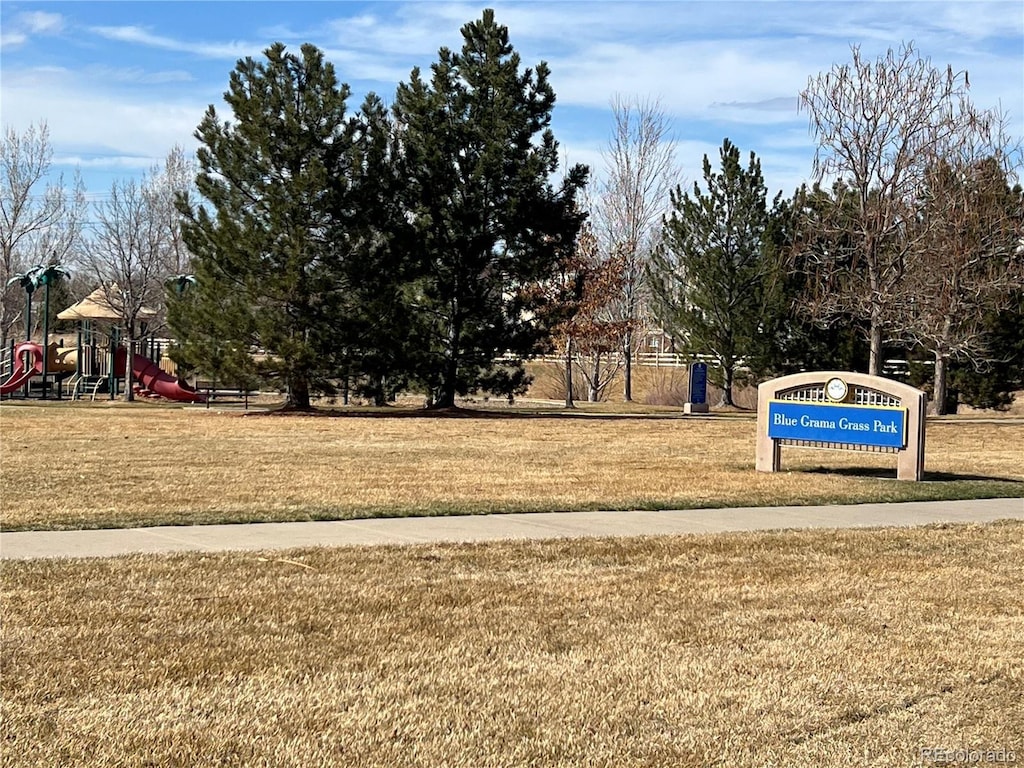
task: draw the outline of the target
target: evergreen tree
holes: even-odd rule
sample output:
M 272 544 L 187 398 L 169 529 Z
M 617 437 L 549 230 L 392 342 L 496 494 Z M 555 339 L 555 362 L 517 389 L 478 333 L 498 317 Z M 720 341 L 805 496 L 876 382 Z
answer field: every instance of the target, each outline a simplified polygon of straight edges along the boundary
M 959 401 L 978 408 L 1005 409 L 1014 402 L 1014 394 L 1024 389 L 1024 289 L 1017 289 L 1001 310 L 991 310 L 983 320 L 984 340 L 988 353 L 987 359 L 979 365 L 974 365 L 969 362 L 958 362 L 953 366 L 949 396 L 951 411 Z
M 191 275 L 182 274 L 173 277 L 165 284 L 168 321 L 177 339 L 167 352 L 178 367 L 179 375 L 184 376 L 195 371 L 209 379 L 214 387 L 225 386 L 249 389 L 257 383 L 261 373 L 252 352 L 259 339 L 254 326 L 255 314 L 247 303 L 247 296 L 242 291 L 224 290 L 202 296 L 195 286 L 199 279 Z
M 485 10 L 481 19 L 463 26 L 464 44 L 459 54 L 442 47 L 428 83 L 415 68 L 408 83 L 399 85 L 395 107 L 405 158 L 405 204 L 414 229 L 415 284 L 412 296 L 418 324 L 419 353 L 413 361 L 417 379 L 426 386 L 435 407 L 452 407 L 455 397 L 481 388 L 508 395 L 525 384 L 519 360 L 533 352 L 543 331 L 531 316 L 532 287 L 554 275 L 560 250 L 572 243 L 581 221 L 574 198 L 586 181 L 585 167 L 574 166 L 557 189 L 549 180 L 558 168 L 557 144 L 549 127 L 555 97 L 546 63 L 520 71 L 520 58 L 509 42 L 508 29 L 495 23 L 493 10 Z M 495 358 L 508 352 L 514 361 L 510 370 L 495 369 Z
M 770 214 L 764 245 L 772 249 L 785 268 L 783 279 L 777 283 L 777 290 L 767 297 L 768 303 L 757 352 L 747 361 L 758 380 L 810 370 L 866 370 L 868 363 L 867 329 L 849 314 L 838 312 L 829 315 L 819 310 L 822 283 L 819 279 L 819 252 L 829 252 L 835 260 L 852 259 L 852 249 L 844 234 L 829 234 L 821 224 L 823 220 L 835 221 L 840 218 L 835 209 L 844 195 L 834 195 L 816 184 L 809 191 L 804 185 L 789 199 L 778 199 Z
M 765 185 L 758 160 L 752 152 L 746 169 L 741 166 L 739 149 L 726 138 L 720 151 L 721 173 L 713 172 L 708 156 L 704 156 L 703 173 L 706 194 L 696 182 L 691 195 L 678 187 L 671 194 L 672 210 L 664 225 L 665 246 L 654 254 L 649 272 L 655 311 L 665 329 L 677 337 L 677 347 L 687 353 L 712 355 L 716 363 L 708 374 L 723 390 L 721 405 L 733 405 L 732 387 L 743 358 L 756 353 L 766 317 L 783 272 L 776 250 L 766 246 L 765 237 L 769 222 Z
M 347 383 L 359 395 L 369 397 L 377 405 L 383 405 L 408 383 L 411 351 L 416 343 L 409 293 L 409 258 L 412 231 L 402 204 L 403 179 L 401 164 L 401 146 L 386 108 L 378 97 L 370 95 L 356 116 L 353 149 L 351 207 L 360 214 L 345 220 L 339 219 L 331 234 L 331 241 L 347 255 L 340 261 L 344 277 L 347 326 L 338 329 L 337 350 L 339 367 Z
M 348 201 L 351 170 L 352 126 L 345 116 L 349 87 L 338 83 L 333 67 L 315 46 L 303 45 L 300 56 L 289 52 L 278 42 L 265 51 L 266 62 L 242 59 L 231 74 L 225 98 L 233 113 L 234 121 L 222 121 L 212 104 L 195 133 L 199 140 L 197 189 L 207 203 L 195 208 L 179 197 L 185 242 L 194 256 L 195 288 L 188 300 L 192 318 L 183 323 L 180 311 L 171 313 L 178 320 L 176 330 L 185 351 L 212 343 L 234 361 L 254 347 L 267 352 L 264 373 L 277 375 L 285 383 L 290 407 L 309 408 L 311 391 L 331 391 L 329 378 L 336 373 L 334 325 L 344 321 L 344 281 L 338 264 L 345 256 L 327 235 L 339 227 L 339 217 L 351 216 Z

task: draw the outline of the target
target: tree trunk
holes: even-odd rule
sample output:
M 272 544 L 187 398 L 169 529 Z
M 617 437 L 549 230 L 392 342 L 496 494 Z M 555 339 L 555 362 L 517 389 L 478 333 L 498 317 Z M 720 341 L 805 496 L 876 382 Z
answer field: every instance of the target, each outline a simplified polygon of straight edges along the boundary
M 293 375 L 289 383 L 288 392 L 288 397 L 286 406 L 298 410 L 310 410 L 311 406 L 310 399 L 309 382 L 305 375 Z
M 632 402 L 632 345 L 633 339 L 631 330 L 627 330 L 624 337 L 624 349 L 625 353 L 624 370 L 624 402 Z
M 457 364 L 454 359 L 449 359 L 446 363 L 442 378 L 435 398 L 431 407 L 436 409 L 451 408 L 455 407 L 457 371 Z
M 457 303 L 453 302 L 452 311 L 452 318 L 448 328 L 447 348 L 445 352 L 445 363 L 439 390 L 432 407 L 436 409 L 449 408 L 454 408 L 458 375 L 458 345 L 460 333 L 460 327 L 456 318 L 458 307 Z
M 946 415 L 949 411 L 947 406 L 948 388 L 949 343 L 952 332 L 953 320 L 951 316 L 944 317 L 941 337 L 935 344 L 934 352 L 935 360 L 933 386 L 933 402 L 929 410 L 936 415 Z
M 566 382 L 565 397 L 565 408 L 570 409 L 575 408 L 574 400 L 573 377 L 573 347 L 572 338 L 568 337 L 566 342 L 564 362 Z
M 380 376 L 377 381 L 374 393 L 374 403 L 375 407 L 383 407 L 387 405 L 387 383 L 384 376 Z M 347 378 L 346 380 L 346 389 L 347 387 Z M 346 405 L 347 403 L 347 395 L 346 397 Z
M 723 380 L 722 395 L 718 406 L 727 406 L 734 407 L 735 405 L 733 398 L 733 385 L 734 377 L 732 365 L 723 365 Z
M 455 392 L 453 387 L 448 381 L 444 381 L 437 397 L 430 407 L 436 409 L 455 408 Z
M 881 324 L 873 318 L 870 330 L 870 345 L 869 368 L 868 373 L 871 375 L 880 376 L 882 369 L 882 329 Z
M 600 354 L 599 352 L 594 355 L 593 362 L 593 374 L 589 383 L 588 398 L 588 402 L 598 402 L 599 394 L 600 359 Z
M 947 401 L 948 379 L 948 357 L 940 350 L 935 350 L 935 363 L 933 387 L 933 403 L 932 410 L 935 415 L 944 415 L 948 414 Z
M 876 261 L 877 257 L 875 240 L 871 238 L 868 243 L 868 281 L 871 294 L 870 326 L 869 335 L 869 375 L 880 376 L 882 368 L 882 309 L 879 291 L 881 279 Z

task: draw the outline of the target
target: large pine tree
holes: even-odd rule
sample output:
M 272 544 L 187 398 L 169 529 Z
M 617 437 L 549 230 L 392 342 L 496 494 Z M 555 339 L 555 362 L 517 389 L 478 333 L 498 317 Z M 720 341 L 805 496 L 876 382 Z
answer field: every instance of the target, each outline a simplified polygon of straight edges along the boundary
M 664 226 L 665 247 L 655 254 L 649 271 L 656 313 L 666 329 L 676 337 L 678 346 L 688 353 L 711 355 L 717 363 L 709 373 L 723 389 L 721 405 L 733 405 L 732 390 L 735 376 L 744 356 L 756 352 L 765 317 L 782 276 L 778 255 L 765 240 L 769 219 L 765 186 L 758 159 L 752 152 L 746 168 L 742 167 L 739 149 L 726 138 L 720 151 L 721 173 L 713 172 L 709 158 L 704 156 L 703 177 L 706 193 L 695 181 L 691 195 L 678 188 L 671 194 L 672 211 Z
M 381 100 L 371 95 L 354 118 L 352 175 L 349 199 L 352 216 L 338 217 L 330 235 L 331 242 L 345 255 L 339 262 L 345 288 L 345 326 L 336 328 L 335 353 L 338 357 L 339 370 L 357 394 L 368 397 L 377 405 L 382 405 L 409 382 L 410 351 L 418 344 L 413 333 L 414 313 L 409 300 L 411 226 L 402 203 L 402 190 L 405 182 L 401 164 L 401 145 L 387 109 Z
M 394 112 L 399 124 L 406 165 L 405 203 L 414 229 L 413 257 L 418 278 L 412 293 L 421 341 L 414 371 L 436 407 L 452 407 L 456 396 L 482 388 L 497 392 L 522 382 L 521 373 L 495 369 L 495 358 L 508 352 L 518 359 L 532 352 L 541 332 L 531 315 L 528 297 L 536 295 L 532 287 L 554 274 L 559 255 L 574 238 L 582 219 L 576 211 L 575 196 L 585 183 L 587 171 L 583 166 L 573 167 L 557 187 L 551 180 L 559 165 L 557 144 L 549 126 L 556 95 L 548 82 L 549 69 L 544 62 L 522 71 L 506 27 L 496 24 L 493 10 L 485 10 L 481 19 L 463 26 L 464 45 L 458 54 L 442 47 L 428 83 L 415 68 L 408 83 L 399 85 Z
M 289 52 L 278 42 L 265 51 L 266 61 L 240 60 L 232 73 L 225 99 L 233 113 L 233 121 L 222 121 L 212 104 L 195 133 L 200 142 L 197 186 L 206 203 L 195 208 L 182 201 L 184 239 L 193 255 L 197 283 L 188 300 L 188 320 L 176 328 L 185 349 L 214 345 L 235 359 L 252 348 L 262 348 L 268 356 L 265 368 L 285 382 L 290 407 L 309 408 L 310 392 L 329 387 L 328 378 L 336 373 L 334 326 L 344 318 L 343 253 L 327 234 L 340 228 L 339 219 L 349 208 L 353 124 L 345 117 L 349 87 L 338 82 L 333 68 L 314 45 L 303 45 L 300 56 Z

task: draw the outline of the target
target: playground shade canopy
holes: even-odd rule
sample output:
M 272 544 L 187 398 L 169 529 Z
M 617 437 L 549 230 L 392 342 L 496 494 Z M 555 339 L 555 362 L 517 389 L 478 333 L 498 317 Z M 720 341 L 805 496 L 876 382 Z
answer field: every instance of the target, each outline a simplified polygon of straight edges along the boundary
M 57 317 L 61 320 L 106 320 L 117 321 L 123 317 L 123 313 L 120 309 L 120 291 L 117 285 L 113 284 L 109 288 L 99 287 L 82 300 L 58 313 Z M 148 318 L 156 315 L 157 311 L 144 306 L 139 313 L 139 318 Z

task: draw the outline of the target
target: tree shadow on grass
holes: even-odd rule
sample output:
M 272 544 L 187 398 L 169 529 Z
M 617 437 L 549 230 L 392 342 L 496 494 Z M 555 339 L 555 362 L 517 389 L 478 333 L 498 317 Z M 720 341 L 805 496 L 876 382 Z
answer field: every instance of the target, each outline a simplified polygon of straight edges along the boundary
M 838 475 L 846 477 L 862 477 L 882 479 L 896 479 L 897 475 L 896 468 L 860 467 L 819 467 L 794 469 L 793 471 L 801 471 L 813 474 L 832 475 Z M 948 482 L 973 481 L 1000 482 L 1016 484 L 1024 486 L 1024 481 L 1015 478 L 944 472 L 926 471 L 922 481 L 939 483 Z
M 261 411 L 248 411 L 244 415 L 248 417 L 300 417 L 407 419 L 465 419 L 480 420 L 577 419 L 591 421 L 612 421 L 626 419 L 665 420 L 688 420 L 714 418 L 713 415 L 692 416 L 677 412 L 627 412 L 611 413 L 554 409 L 511 409 L 506 410 L 461 408 L 397 408 L 385 406 L 377 408 L 314 408 L 307 410 L 284 407 Z

